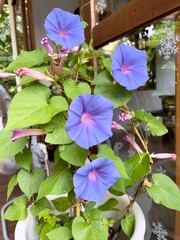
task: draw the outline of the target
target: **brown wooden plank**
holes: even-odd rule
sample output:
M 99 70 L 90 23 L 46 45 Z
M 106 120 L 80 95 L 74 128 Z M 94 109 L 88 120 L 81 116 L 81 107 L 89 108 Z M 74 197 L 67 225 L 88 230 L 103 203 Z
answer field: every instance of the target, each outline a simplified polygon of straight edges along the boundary
M 29 39 L 28 35 L 27 26 L 28 26 L 26 16 L 26 10 L 25 1 L 23 0 L 21 2 L 21 11 L 22 21 L 23 33 L 24 49 L 24 50 L 28 51 L 30 49 L 29 47 L 29 43 L 28 39 Z
M 30 45 L 30 50 L 34 50 L 36 47 L 35 41 L 34 30 L 33 14 L 32 9 L 32 0 L 27 0 L 27 9 L 28 13 L 29 25 Z
M 80 15 L 83 21 L 87 22 L 88 24 L 88 25 L 85 29 L 85 34 L 86 42 L 89 43 L 92 37 L 92 30 L 94 27 L 98 19 L 97 18 L 98 16 L 95 10 L 95 8 L 97 0 L 80 0 Z
M 105 19 L 95 26 L 92 33 L 93 37 L 94 46 L 96 47 L 106 43 L 109 41 L 114 39 L 122 35 L 126 34 L 136 28 L 147 24 L 159 18 L 169 14 L 176 11 L 180 9 L 180 0 L 142 0 L 133 0 L 122 7 Z
M 178 51 L 178 52 L 176 55 L 176 135 L 176 152 L 177 156 L 176 165 L 176 182 L 180 189 L 180 106 L 179 108 L 180 104 L 180 51 Z M 175 219 L 175 240 L 179 240 L 180 238 L 180 212 L 176 212 Z M 177 25 L 176 32 L 178 34 L 180 34 L 180 12 L 178 16 L 176 16 L 176 27 Z M 180 42 L 178 42 L 177 45 L 179 48 L 180 50 Z

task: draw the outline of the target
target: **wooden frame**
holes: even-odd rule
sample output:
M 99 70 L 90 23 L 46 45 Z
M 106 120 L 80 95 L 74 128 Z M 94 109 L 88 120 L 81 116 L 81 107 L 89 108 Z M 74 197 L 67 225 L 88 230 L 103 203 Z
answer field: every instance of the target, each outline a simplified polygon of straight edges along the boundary
M 136 28 L 146 25 L 150 22 L 176 11 L 180 10 L 180 1 L 178 0 L 168 1 L 170 0 L 133 0 L 125 5 L 96 25 L 95 21 L 98 17 L 94 12 L 91 19 L 90 16 L 93 11 L 94 4 L 92 4 L 93 0 L 81 0 L 82 18 L 90 25 L 86 31 L 86 39 L 89 40 L 91 36 L 91 29 L 93 28 L 92 34 L 94 45 L 96 48 L 122 35 L 124 35 Z
M 21 0 L 21 7 L 22 21 L 23 25 L 24 43 L 24 47 L 26 51 L 34 50 L 35 48 L 34 28 L 34 25 L 32 17 L 32 0 Z
M 176 182 L 179 187 L 180 187 L 180 146 L 179 148 L 180 140 L 180 108 L 176 107 L 176 129 L 175 133 L 176 139 L 176 143 L 175 147 L 177 156 L 176 167 Z M 180 51 L 178 51 L 178 53 L 176 55 L 176 106 L 180 106 L 180 97 L 179 99 L 180 93 Z M 176 212 L 175 221 L 175 240 L 178 240 L 180 235 L 180 212 Z M 176 15 L 176 21 L 179 23 L 175 25 L 177 26 L 176 31 L 177 34 L 180 34 L 180 12 L 177 17 Z M 177 43 L 177 44 L 180 50 L 180 42 Z

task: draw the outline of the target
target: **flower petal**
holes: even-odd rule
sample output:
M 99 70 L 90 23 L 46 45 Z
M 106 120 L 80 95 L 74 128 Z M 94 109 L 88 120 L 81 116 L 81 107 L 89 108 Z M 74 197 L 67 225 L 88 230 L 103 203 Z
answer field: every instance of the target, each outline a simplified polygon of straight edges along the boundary
M 84 42 L 84 30 L 79 16 L 70 13 L 62 10 L 58 8 L 55 8 L 50 12 L 45 21 L 45 22 L 44 26 L 46 30 L 46 35 L 53 41 L 57 44 L 69 49 L 73 49 L 72 48 L 81 44 Z
M 139 50 L 131 46 L 126 45 L 124 44 L 120 44 L 115 50 L 113 56 L 111 68 L 112 68 L 112 74 L 115 80 L 120 84 L 125 87 L 129 90 L 133 90 L 144 84 L 148 79 L 147 66 L 147 57 L 145 51 Z
M 66 123 L 66 130 L 71 139 L 75 141 L 78 145 L 86 149 L 88 149 L 92 146 L 99 144 L 107 139 L 112 136 L 111 126 L 113 114 L 113 107 L 114 109 L 113 103 L 109 100 L 99 95 L 95 94 L 94 95 L 88 94 L 82 94 L 75 98 L 72 102 L 69 109 L 68 113 L 69 117 Z
M 73 183 L 75 188 L 76 197 L 81 198 L 85 200 L 98 202 L 102 200 L 103 196 L 108 189 L 117 181 L 120 176 L 113 161 L 111 159 L 105 158 L 99 158 L 95 160 L 78 169 L 74 175 L 73 179 Z

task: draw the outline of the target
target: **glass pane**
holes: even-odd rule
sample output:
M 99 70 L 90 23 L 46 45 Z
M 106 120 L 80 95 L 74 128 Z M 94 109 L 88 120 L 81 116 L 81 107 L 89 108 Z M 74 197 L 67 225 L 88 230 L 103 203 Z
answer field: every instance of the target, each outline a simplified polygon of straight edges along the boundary
M 119 8 L 123 6 L 133 0 L 98 0 L 97 3 L 97 10 L 99 14 L 99 21 L 100 21 L 109 16 L 110 14 L 114 12 Z
M 143 28 L 137 30 L 130 34 L 125 36 L 118 40 L 110 43 L 101 49 L 107 57 L 111 57 L 112 53 L 117 45 L 124 43 L 146 51 L 148 58 L 148 65 L 150 80 L 136 92 L 132 100 L 127 105 L 133 109 L 142 109 L 154 115 L 158 119 L 163 122 L 169 131 L 168 133 L 161 137 L 152 136 L 146 129 L 142 130 L 149 136 L 150 152 L 163 153 L 174 153 L 176 140 L 175 136 L 175 122 L 176 104 L 175 102 L 177 81 L 176 76 L 176 55 L 178 51 L 177 43 L 180 41 L 180 33 L 177 32 L 177 24 L 180 24 L 175 19 L 176 14 L 173 14 L 162 19 L 156 21 Z M 152 240 L 163 239 L 174 240 L 175 212 L 155 203 L 145 194 L 143 194 L 138 201 L 144 212 L 147 221 L 147 226 L 145 240 Z M 125 161 L 136 152 L 123 140 L 123 133 L 114 130 L 114 136 L 109 143 L 113 148 L 115 153 L 121 157 Z M 169 159 L 155 159 L 152 169 L 154 173 L 163 173 L 175 180 L 180 171 L 176 169 L 176 162 Z M 129 194 L 133 194 L 135 189 L 130 189 Z M 116 117 L 119 113 L 119 109 L 117 111 Z M 176 119 L 176 125 L 179 120 L 180 119 Z M 115 121 L 119 122 L 118 117 Z M 177 239 L 180 239 L 179 235 Z M 126 239 L 124 236 L 122 239 Z

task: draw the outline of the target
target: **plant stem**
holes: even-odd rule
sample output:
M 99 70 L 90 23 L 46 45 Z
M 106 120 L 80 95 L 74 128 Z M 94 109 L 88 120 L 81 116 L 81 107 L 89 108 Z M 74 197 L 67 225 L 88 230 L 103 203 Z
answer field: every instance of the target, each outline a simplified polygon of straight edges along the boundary
M 80 216 L 80 204 L 79 199 L 76 199 L 76 216 Z

